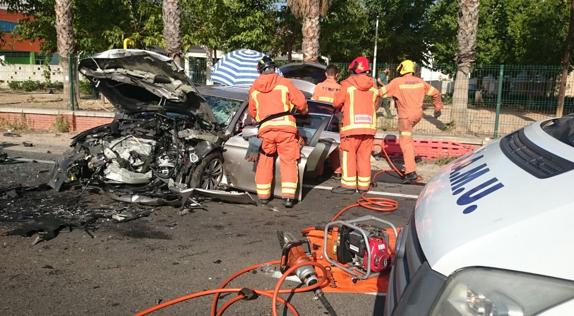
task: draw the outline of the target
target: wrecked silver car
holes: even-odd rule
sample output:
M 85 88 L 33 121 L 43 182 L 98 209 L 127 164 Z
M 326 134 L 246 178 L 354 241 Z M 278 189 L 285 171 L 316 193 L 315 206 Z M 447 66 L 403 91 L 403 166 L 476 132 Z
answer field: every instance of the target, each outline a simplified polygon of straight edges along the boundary
M 97 187 L 112 195 L 115 200 L 148 204 L 168 204 L 179 199 L 178 191 L 198 187 L 206 189 L 216 188 L 223 177 L 223 163 L 222 146 L 225 139 L 221 126 L 216 121 L 209 107 L 183 72 L 170 58 L 153 52 L 141 50 L 110 50 L 79 61 L 79 71 L 118 109 L 114 122 L 82 132 L 74 137 L 70 149 L 53 169 L 49 185 L 59 191 L 65 186 L 81 184 Z

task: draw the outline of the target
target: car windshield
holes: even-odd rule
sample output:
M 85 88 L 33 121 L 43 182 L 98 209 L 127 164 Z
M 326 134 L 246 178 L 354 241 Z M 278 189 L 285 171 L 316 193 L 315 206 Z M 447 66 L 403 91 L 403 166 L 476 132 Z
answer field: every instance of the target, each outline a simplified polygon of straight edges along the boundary
M 215 119 L 217 123 L 222 125 L 227 126 L 230 122 L 232 118 L 242 105 L 243 101 L 225 98 L 213 96 L 205 95 L 204 96 L 214 115 Z

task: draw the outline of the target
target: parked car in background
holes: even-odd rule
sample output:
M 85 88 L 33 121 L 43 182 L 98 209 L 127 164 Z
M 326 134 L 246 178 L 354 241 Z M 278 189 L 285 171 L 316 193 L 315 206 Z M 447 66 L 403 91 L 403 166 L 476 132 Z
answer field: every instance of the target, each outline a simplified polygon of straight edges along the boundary
M 326 66 L 318 63 L 289 63 L 278 68 L 284 77 L 292 79 L 297 79 L 310 82 L 314 84 L 317 84 L 325 80 L 326 78 L 325 74 Z

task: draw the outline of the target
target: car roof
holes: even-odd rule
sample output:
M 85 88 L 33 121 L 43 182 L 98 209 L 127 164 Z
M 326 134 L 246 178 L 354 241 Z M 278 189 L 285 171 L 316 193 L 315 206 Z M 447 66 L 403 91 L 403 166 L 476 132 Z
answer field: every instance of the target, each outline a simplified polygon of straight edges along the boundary
M 216 96 L 225 98 L 230 99 L 246 101 L 248 98 L 249 90 L 250 86 L 235 86 L 213 85 L 203 85 L 201 86 L 197 86 L 196 88 L 201 95 Z M 313 83 L 301 80 L 295 79 L 290 79 L 295 87 L 299 89 L 304 94 L 306 98 L 310 98 L 312 96 L 313 90 L 315 86 Z
M 198 86 L 197 89 L 202 95 L 212 96 L 216 96 L 224 98 L 238 100 L 243 101 L 247 100 L 249 91 L 249 87 L 245 86 L 231 86 L 209 85 L 205 85 L 203 86 Z
M 228 86 L 211 85 L 207 86 L 198 86 L 197 89 L 202 95 L 209 96 L 219 97 L 223 98 L 236 100 L 241 101 L 246 101 L 248 98 L 249 87 L 245 86 Z M 318 101 L 308 100 L 307 99 L 308 103 L 310 112 L 314 113 L 331 115 L 335 110 L 331 104 Z M 304 92 L 307 98 L 309 96 Z

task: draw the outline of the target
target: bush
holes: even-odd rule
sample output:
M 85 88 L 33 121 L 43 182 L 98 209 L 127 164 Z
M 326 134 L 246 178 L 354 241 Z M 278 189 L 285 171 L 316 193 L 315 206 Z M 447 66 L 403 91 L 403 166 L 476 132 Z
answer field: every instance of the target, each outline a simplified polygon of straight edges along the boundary
M 94 90 L 92 84 L 88 81 L 79 80 L 79 90 L 80 94 L 90 95 L 94 95 Z
M 22 113 L 19 118 L 14 120 L 0 119 L 0 128 L 16 131 L 28 130 L 30 126 L 29 122 L 25 114 L 23 113 Z
M 21 85 L 21 81 L 9 81 L 8 84 L 9 88 L 13 90 L 20 90 L 22 89 Z
M 63 83 L 58 81 L 54 82 L 48 82 L 45 84 L 45 88 L 48 89 L 63 90 Z
M 63 82 L 44 82 L 29 80 L 24 81 L 12 81 L 8 82 L 9 89 L 20 91 L 22 90 L 28 92 L 47 89 L 51 89 L 62 90 L 63 88 Z
M 28 92 L 44 89 L 43 88 L 44 85 L 42 83 L 38 81 L 27 80 L 21 82 L 21 89 Z
M 70 123 L 67 118 L 62 115 L 57 115 L 56 119 L 54 123 L 54 127 L 57 132 L 65 133 L 70 131 Z

